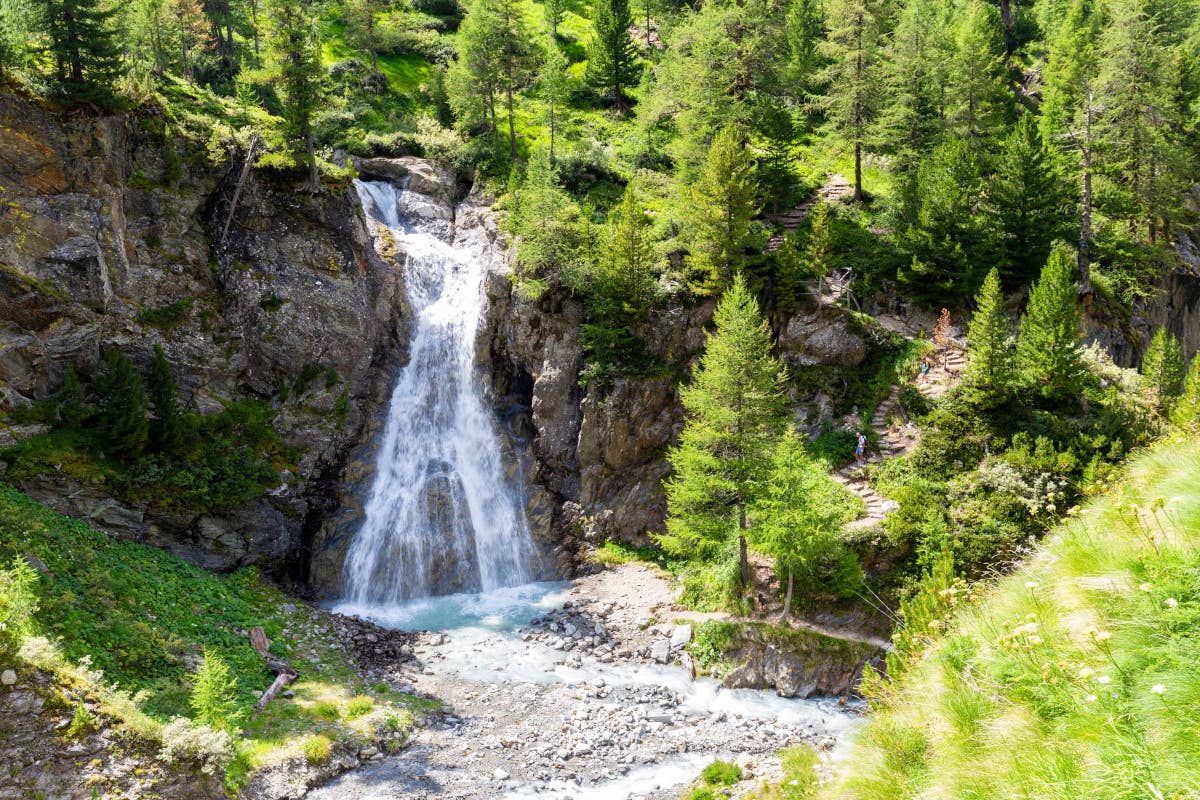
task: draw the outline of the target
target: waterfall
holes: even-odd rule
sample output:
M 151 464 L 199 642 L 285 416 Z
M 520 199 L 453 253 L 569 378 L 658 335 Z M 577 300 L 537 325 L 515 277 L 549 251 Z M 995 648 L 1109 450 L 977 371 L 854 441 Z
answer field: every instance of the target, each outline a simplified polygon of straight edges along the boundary
M 505 472 L 497 426 L 483 395 L 475 364 L 475 341 L 484 306 L 485 253 L 474 243 L 444 241 L 449 225 L 419 211 L 429 208 L 429 199 L 385 182 L 355 181 L 365 212 L 392 236 L 406 255 L 405 284 L 412 315 L 410 359 L 399 375 L 393 391 L 362 526 L 349 547 L 343 573 L 344 599 L 355 605 L 389 605 L 421 597 L 467 591 L 486 591 L 529 582 L 534 553 L 520 489 Z

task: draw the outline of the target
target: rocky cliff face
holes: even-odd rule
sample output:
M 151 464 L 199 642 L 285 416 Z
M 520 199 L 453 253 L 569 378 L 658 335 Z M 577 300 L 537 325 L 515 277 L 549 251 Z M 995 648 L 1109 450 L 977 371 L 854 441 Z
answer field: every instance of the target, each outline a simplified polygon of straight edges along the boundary
M 143 368 L 159 343 L 171 362 L 183 401 L 204 412 L 219 411 L 224 401 L 247 395 L 275 402 L 277 430 L 300 454 L 296 470 L 263 499 L 216 515 L 162 514 L 148 508 L 126 508 L 90 488 L 49 476 L 23 486 L 46 503 L 124 535 L 164 546 L 212 568 L 226 569 L 254 562 L 281 571 L 303 550 L 312 521 L 329 504 L 325 486 L 387 387 L 388 364 L 404 349 L 404 316 L 400 278 L 371 248 L 357 202 L 348 189 L 311 195 L 252 171 L 233 210 L 231 200 L 241 165 L 212 166 L 199 153 L 176 153 L 153 114 L 66 117 L 5 95 L 0 110 L 0 411 L 29 404 L 58 392 L 68 363 L 87 379 L 108 347 L 121 347 Z

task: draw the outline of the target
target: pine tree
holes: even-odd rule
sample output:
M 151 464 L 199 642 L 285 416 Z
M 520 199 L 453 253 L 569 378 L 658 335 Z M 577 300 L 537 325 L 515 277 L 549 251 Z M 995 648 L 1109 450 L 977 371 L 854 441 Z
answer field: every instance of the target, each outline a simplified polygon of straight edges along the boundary
M 948 33 L 943 8 L 934 0 L 907 0 L 902 7 L 896 27 L 889 40 L 882 66 L 886 102 L 879 116 L 872 135 L 882 150 L 892 156 L 897 196 L 897 215 L 902 224 L 913 225 L 919 208 L 918 171 L 922 161 L 934 146 L 941 132 L 947 112 L 948 65 L 952 62 L 952 36 Z
M 988 274 L 976 299 L 976 309 L 968 328 L 968 362 L 962 381 L 971 393 L 987 401 L 1003 400 L 1015 387 L 1015 372 L 1012 351 L 1010 347 L 1011 326 L 1004 310 L 1004 302 L 998 270 L 994 267 Z
M 236 696 L 237 684 L 229 666 L 217 652 L 205 649 L 204 659 L 197 671 L 192 676 L 192 688 L 189 700 L 195 722 L 220 730 L 235 732 L 239 729 L 244 715 L 238 705 Z
M 658 539 L 669 553 L 688 559 L 713 559 L 735 541 L 739 551 L 741 588 L 750 582 L 745 538 L 749 524 L 748 510 L 759 495 L 768 476 L 775 444 L 787 425 L 787 407 L 783 391 L 787 374 L 781 362 L 771 352 L 771 333 L 740 273 L 720 300 L 714 316 L 715 330 L 710 336 L 691 383 L 680 391 L 686 419 L 678 445 L 667 455 L 675 474 L 665 483 L 668 505 L 667 533 Z
M 759 210 L 757 198 L 758 190 L 754 176 L 754 165 L 747 150 L 743 145 L 743 135 L 737 128 L 730 126 L 720 131 L 713 141 L 700 175 L 692 190 L 692 240 L 689 247 L 692 272 L 697 276 L 691 287 L 700 294 L 718 294 L 743 267 L 750 242 L 750 222 Z
M 552 38 L 556 40 L 558 36 L 558 27 L 562 20 L 564 12 L 566 9 L 566 0 L 544 0 L 543 5 L 543 9 L 546 19 L 551 29 Z
M 814 74 L 821 64 L 820 43 L 824 34 L 824 16 L 819 0 L 793 0 L 788 7 L 786 22 L 786 36 L 791 58 L 789 69 L 789 82 L 800 87 L 810 83 Z
M 206 29 L 206 21 L 198 0 L 171 0 L 171 13 L 174 19 L 181 62 L 182 75 L 189 79 L 193 77 L 195 62 L 193 51 L 205 41 Z
M 588 60 L 587 71 L 589 82 L 619 107 L 625 106 L 624 90 L 632 84 L 636 64 L 637 52 L 629 34 L 633 19 L 628 0 L 595 0 L 593 16 L 594 35 L 587 47 Z
M 832 232 L 830 206 L 819 198 L 810 213 L 810 226 L 801 266 L 802 273 L 816 279 L 816 293 L 818 309 L 822 307 L 825 281 L 831 269 L 832 255 Z
M 1013 114 L 1013 95 L 1008 86 L 1006 63 L 1006 47 L 998 8 L 982 0 L 971 0 L 957 32 L 955 57 L 950 73 L 955 89 L 952 95 L 959 101 L 951 110 L 951 122 L 954 130 L 967 144 L 969 149 L 976 154 L 989 152 Z
M 516 160 L 514 93 L 533 78 L 539 56 L 533 44 L 532 35 L 517 0 L 495 0 L 498 8 L 495 17 L 502 25 L 495 35 L 499 46 L 498 54 L 499 85 L 505 96 L 509 134 L 510 158 Z
M 774 450 L 769 476 L 761 493 L 753 505 L 751 540 L 755 549 L 773 558 L 779 570 L 782 586 L 786 574 L 786 591 L 780 624 L 787 620 L 792 604 L 796 573 L 807 574 L 824 552 L 838 547 L 837 535 L 848 520 L 850 506 L 841 499 L 845 490 L 829 478 L 825 465 L 809 456 L 802 441 L 792 432 L 781 437 Z
M 979 286 L 982 265 L 992 260 L 993 240 L 983 218 L 978 212 L 983 196 L 983 183 L 980 159 L 971 152 L 965 141 L 959 138 L 950 138 L 934 149 L 922 162 L 918 172 L 916 217 L 911 227 L 901 231 L 899 239 L 913 260 L 899 272 L 899 278 L 913 295 L 937 304 L 962 301 L 972 296 Z
M 1025 381 L 1046 399 L 1062 400 L 1077 394 L 1082 388 L 1085 370 L 1080 351 L 1081 333 L 1081 319 L 1074 279 L 1074 268 L 1067 252 L 1061 248 L 1053 251 L 1038 280 L 1031 288 L 1027 307 L 1020 324 L 1017 343 L 1017 358 Z
M 154 351 L 147 383 L 147 393 L 154 416 L 149 428 L 151 441 L 160 452 L 170 452 L 180 445 L 183 434 L 183 418 L 176 399 L 174 375 L 161 345 L 156 344 Z
M 59 91 L 69 98 L 108 105 L 115 101 L 114 84 L 124 70 L 121 48 L 116 38 L 116 8 L 93 0 L 42 0 L 44 29 L 50 39 L 49 54 L 55 63 L 55 82 Z
M 1106 6 L 1111 17 L 1099 42 L 1099 76 L 1096 87 L 1098 172 L 1105 178 L 1103 193 L 1109 215 L 1127 221 L 1131 233 L 1140 241 L 1155 243 L 1179 217 L 1193 161 L 1190 150 L 1177 136 L 1185 127 L 1184 117 L 1189 111 L 1180 107 L 1173 78 L 1175 63 L 1160 41 L 1169 34 L 1156 19 L 1147 0 L 1113 0 Z
M 1035 278 L 1048 257 L 1054 240 L 1066 232 L 1067 204 L 1035 120 L 1031 114 L 1026 114 L 1012 130 L 996 163 L 996 175 L 987 183 L 986 200 L 993 227 L 998 231 L 1003 277 L 1008 286 L 1014 287 L 1028 284 Z
M 1164 327 L 1160 327 L 1153 334 L 1143 358 L 1141 368 L 1142 382 L 1153 391 L 1160 409 L 1166 407 L 1174 397 L 1179 396 L 1184 378 L 1184 370 L 1182 352 L 1179 341 Z
M 555 163 L 557 135 L 561 126 L 561 120 L 569 98 L 569 89 L 567 72 L 568 62 L 553 38 L 548 44 L 539 79 L 543 101 L 546 108 L 544 119 L 549 132 L 549 156 L 551 163 Z
M 120 349 L 113 347 L 106 354 L 102 370 L 96 383 L 96 388 L 100 398 L 99 415 L 99 428 L 109 447 L 122 459 L 134 459 L 142 453 L 147 442 L 148 426 L 145 395 L 141 379 L 130 360 Z
M 785 317 L 790 316 L 799 306 L 799 295 L 802 287 L 801 282 L 804 255 L 803 238 L 797 231 L 787 232 L 775 254 L 771 296 L 774 298 L 776 310 Z
M 372 71 L 378 72 L 378 42 L 379 36 L 377 15 L 386 10 L 382 0 L 349 0 L 346 6 L 346 17 L 356 37 L 367 51 L 370 59 Z
M 36 25 L 39 10 L 32 5 L 32 0 L 0 0 L 0 85 L 4 84 L 13 73 L 24 68 L 28 62 L 33 29 Z
M 627 185 L 622 200 L 610 215 L 601 247 L 601 259 L 622 301 L 624 313 L 637 317 L 644 314 L 653 302 L 657 284 L 655 251 L 650 236 L 651 221 L 642 206 L 633 183 Z
M 78 427 L 84 424 L 95 410 L 85 404 L 77 374 L 73 364 L 67 363 L 63 385 L 57 398 L 57 417 L 60 424 L 65 427 L 70 428 Z
M 879 106 L 879 80 L 880 24 L 877 0 L 832 0 L 826 10 L 829 25 L 828 38 L 820 45 L 821 54 L 830 62 L 819 73 L 817 82 L 825 87 L 824 93 L 813 98 L 813 105 L 823 113 L 829 130 L 852 147 L 854 152 L 854 200 L 863 201 L 862 174 L 862 155 L 869 143 L 869 134 Z
M 308 168 L 306 190 L 316 192 L 320 187 L 320 175 L 316 158 L 312 118 L 322 98 L 322 69 L 311 0 L 269 0 L 267 8 L 270 19 L 269 43 L 284 98 L 284 119 L 293 157 L 297 165 Z
M 1171 422 L 1181 429 L 1194 433 L 1200 432 L 1200 357 L 1193 356 L 1181 394 L 1177 399 L 1171 410 Z

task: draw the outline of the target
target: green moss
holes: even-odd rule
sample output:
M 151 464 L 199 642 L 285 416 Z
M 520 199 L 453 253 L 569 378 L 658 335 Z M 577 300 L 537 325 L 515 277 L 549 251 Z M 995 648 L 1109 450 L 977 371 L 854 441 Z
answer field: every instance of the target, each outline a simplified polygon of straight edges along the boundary
M 153 327 L 169 335 L 190 316 L 194 303 L 194 298 L 186 297 L 161 307 L 141 310 L 136 318 L 139 323 Z

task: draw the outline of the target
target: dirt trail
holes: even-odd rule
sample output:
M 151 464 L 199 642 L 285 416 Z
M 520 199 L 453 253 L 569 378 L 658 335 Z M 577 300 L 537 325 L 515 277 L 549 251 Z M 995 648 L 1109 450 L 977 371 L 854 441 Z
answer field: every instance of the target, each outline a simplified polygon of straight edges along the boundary
M 778 251 L 782 244 L 786 235 L 798 229 L 816 204 L 819 198 L 829 203 L 836 202 L 851 195 L 853 190 L 844 176 L 834 173 L 829 176 L 824 185 L 811 196 L 793 208 L 779 214 L 768 215 L 767 219 L 780 226 L 782 230 L 773 235 L 764 248 L 764 252 L 770 253 Z

